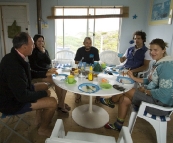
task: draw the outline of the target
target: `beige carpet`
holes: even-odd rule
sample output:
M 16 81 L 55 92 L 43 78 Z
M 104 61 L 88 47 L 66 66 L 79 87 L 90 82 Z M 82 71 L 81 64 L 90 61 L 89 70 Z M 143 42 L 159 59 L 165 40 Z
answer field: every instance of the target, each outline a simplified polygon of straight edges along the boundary
M 71 115 L 72 111 L 75 107 L 83 104 L 87 104 L 90 98 L 86 96 L 82 96 L 82 102 L 80 103 L 75 103 L 75 95 L 72 93 L 68 92 L 67 95 L 66 99 L 66 103 L 70 105 L 73 109 L 68 113 L 70 114 L 64 114 L 60 112 L 56 112 L 53 118 L 51 125 L 53 127 L 56 121 L 56 119 L 62 119 L 64 123 L 65 131 L 69 131 L 88 132 L 95 133 L 104 135 L 113 136 L 117 139 L 118 137 L 119 132 L 112 130 L 105 129 L 104 127 L 97 129 L 88 129 L 80 126 L 76 124 L 73 120 Z M 138 118 L 133 131 L 132 138 L 134 142 L 135 143 L 156 143 L 156 137 L 155 132 L 151 125 L 149 123 L 142 119 Z M 25 124 L 21 122 L 20 126 L 17 128 L 18 132 L 19 132 L 28 138 L 34 143 L 44 143 L 46 138 L 46 137 L 38 135 L 36 127 L 33 124 L 35 117 L 35 112 L 33 111 L 31 112 L 26 113 L 25 118 L 27 120 L 31 123 L 31 126 L 28 128 Z M 99 106 L 103 107 L 109 114 L 110 118 L 110 122 L 113 123 L 115 121 L 117 113 L 117 106 L 113 109 L 110 108 L 100 104 L 96 104 Z M 173 141 L 173 120 L 169 122 L 168 121 L 167 143 L 172 143 Z M 25 143 L 25 141 L 19 137 L 13 134 L 9 140 L 8 143 Z M 9 130 L 3 129 L 0 133 L 0 143 L 4 140 L 4 138 L 9 134 Z M 129 116 L 127 116 L 126 120 L 124 125 L 126 126 L 128 122 Z M 55 96 L 55 94 L 52 90 L 52 96 Z M 93 104 L 95 104 L 94 99 L 93 100 Z M 12 126 L 13 124 L 14 123 L 9 124 Z M 173 115 L 171 118 L 173 119 Z M 12 121 L 15 122 L 15 121 L 16 120 Z

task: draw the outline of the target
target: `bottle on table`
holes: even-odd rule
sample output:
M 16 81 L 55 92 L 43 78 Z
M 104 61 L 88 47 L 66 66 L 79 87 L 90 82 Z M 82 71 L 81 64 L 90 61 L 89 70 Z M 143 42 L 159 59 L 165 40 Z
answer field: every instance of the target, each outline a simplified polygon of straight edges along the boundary
M 90 66 L 88 77 L 88 80 L 91 81 L 93 80 L 93 68 L 94 67 Z

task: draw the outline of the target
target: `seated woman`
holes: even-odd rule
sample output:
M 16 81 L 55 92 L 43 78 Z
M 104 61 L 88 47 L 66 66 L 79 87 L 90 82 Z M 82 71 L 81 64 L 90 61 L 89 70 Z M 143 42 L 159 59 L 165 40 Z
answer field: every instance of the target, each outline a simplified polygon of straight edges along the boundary
M 35 47 L 32 53 L 32 55 L 28 57 L 31 69 L 32 69 L 36 71 L 48 71 L 51 67 L 51 60 L 49 56 L 48 52 L 45 48 L 44 45 L 45 47 L 44 37 L 41 35 L 40 34 L 36 34 L 33 39 L 34 41 Z M 51 76 L 49 76 L 45 78 L 41 78 L 40 81 L 49 83 L 54 85 L 55 86 L 55 90 L 58 100 L 58 110 L 62 111 L 64 113 L 68 113 L 68 112 L 71 108 L 66 104 L 64 102 L 66 94 L 66 91 L 55 85 L 53 81 Z
M 145 79 L 134 77 L 131 71 L 128 71 L 128 76 L 137 82 L 145 84 L 144 85 L 144 87 L 141 87 L 137 89 L 132 89 L 125 93 L 117 95 L 111 97 L 106 99 L 102 98 L 100 100 L 101 103 L 108 106 L 112 108 L 114 108 L 116 102 L 118 105 L 118 116 L 116 122 L 113 124 L 109 124 L 109 123 L 105 125 L 105 128 L 112 129 L 120 131 L 124 122 L 124 120 L 126 116 L 130 105 L 133 104 L 136 106 L 140 106 L 140 103 L 143 101 L 161 106 L 168 107 L 172 107 L 173 105 L 173 97 L 172 99 L 173 91 L 173 71 L 172 73 L 173 65 L 173 59 L 169 56 L 167 56 L 166 51 L 167 44 L 161 39 L 155 39 L 151 41 L 149 51 L 150 49 L 150 54 L 153 60 L 156 60 L 155 65 L 154 63 L 153 68 L 148 76 L 148 78 L 143 78 Z M 159 116 L 168 114 L 168 112 L 163 111 L 156 109 L 154 109 L 149 107 L 145 110 L 149 113 Z

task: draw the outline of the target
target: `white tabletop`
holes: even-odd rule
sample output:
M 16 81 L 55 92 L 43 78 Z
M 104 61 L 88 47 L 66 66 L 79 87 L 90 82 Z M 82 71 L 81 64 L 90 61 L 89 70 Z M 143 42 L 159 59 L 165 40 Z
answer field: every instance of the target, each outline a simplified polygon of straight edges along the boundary
M 105 78 L 109 80 L 109 84 L 113 85 L 116 84 L 125 88 L 125 91 L 127 91 L 134 87 L 134 84 L 123 84 L 116 81 L 118 74 L 110 75 L 100 73 L 96 79 L 95 77 L 93 81 L 90 81 L 84 77 L 80 77 L 76 76 L 75 79 L 77 82 L 74 84 L 69 84 L 64 81 L 61 81 L 58 75 L 52 77 L 55 84 L 63 89 L 71 92 L 80 94 L 88 96 L 90 96 L 89 104 L 82 105 L 75 108 L 72 112 L 72 117 L 73 119 L 77 124 L 90 129 L 103 127 L 109 120 L 109 116 L 107 112 L 104 108 L 94 105 L 92 105 L 92 96 L 110 96 L 122 93 L 122 92 L 115 89 L 113 87 L 109 89 L 101 89 L 96 92 L 92 93 L 89 93 L 83 92 L 78 89 L 79 85 L 83 84 L 84 83 L 91 83 L 95 84 L 99 86 L 99 82 L 101 78 Z M 61 69 L 59 69 L 57 70 L 59 74 L 65 74 L 69 75 L 70 73 L 69 71 L 65 71 Z
M 100 90 L 94 93 L 86 93 L 79 90 L 78 87 L 80 84 L 87 83 L 91 83 L 95 84 L 99 86 L 99 82 L 98 82 L 100 78 L 105 78 L 109 80 L 109 84 L 113 85 L 116 84 L 117 84 L 124 87 L 125 88 L 125 92 L 131 89 L 134 85 L 135 84 L 123 84 L 116 81 L 116 79 L 118 75 L 118 74 L 111 75 L 100 73 L 96 79 L 95 77 L 93 81 L 89 81 L 88 79 L 84 78 L 85 77 L 80 78 L 77 76 L 76 75 L 75 80 L 78 81 L 74 84 L 69 84 L 63 81 L 58 80 L 58 74 L 57 76 L 53 76 L 53 79 L 54 83 L 63 89 L 64 89 L 71 92 L 80 94 L 90 96 L 110 96 L 122 93 L 122 92 L 115 89 L 113 87 L 109 89 L 101 89 L 100 87 Z M 65 74 L 70 75 L 70 72 L 64 71 L 62 69 L 58 69 L 58 73 L 61 74 Z

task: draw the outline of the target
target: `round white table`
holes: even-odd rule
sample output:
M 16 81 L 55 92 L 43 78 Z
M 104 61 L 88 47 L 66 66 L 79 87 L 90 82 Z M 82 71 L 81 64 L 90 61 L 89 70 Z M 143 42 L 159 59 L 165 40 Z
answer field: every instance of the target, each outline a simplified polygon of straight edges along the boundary
M 109 120 L 109 116 L 106 110 L 98 106 L 94 105 L 92 105 L 92 96 L 110 96 L 118 94 L 123 92 L 114 89 L 113 87 L 109 89 L 101 89 L 94 93 L 86 93 L 79 90 L 78 87 L 80 84 L 87 83 L 91 83 L 95 84 L 99 86 L 98 79 L 98 78 L 103 77 L 109 80 L 110 85 L 117 84 L 124 87 L 125 88 L 125 92 L 129 90 L 133 87 L 134 87 L 134 84 L 123 84 L 116 81 L 117 76 L 115 75 L 109 75 L 101 73 L 100 73 L 96 79 L 95 77 L 93 81 L 90 81 L 84 77 L 75 77 L 75 80 L 78 81 L 74 84 L 69 84 L 65 82 L 58 79 L 58 75 L 52 77 L 55 84 L 63 89 L 71 92 L 80 94 L 88 96 L 90 96 L 89 104 L 82 105 L 75 108 L 72 112 L 72 117 L 75 122 L 79 125 L 84 127 L 93 129 L 94 128 L 99 128 L 104 126 Z M 65 74 L 69 75 L 71 73 L 69 72 L 61 70 L 63 69 L 59 69 L 57 70 L 59 74 Z

